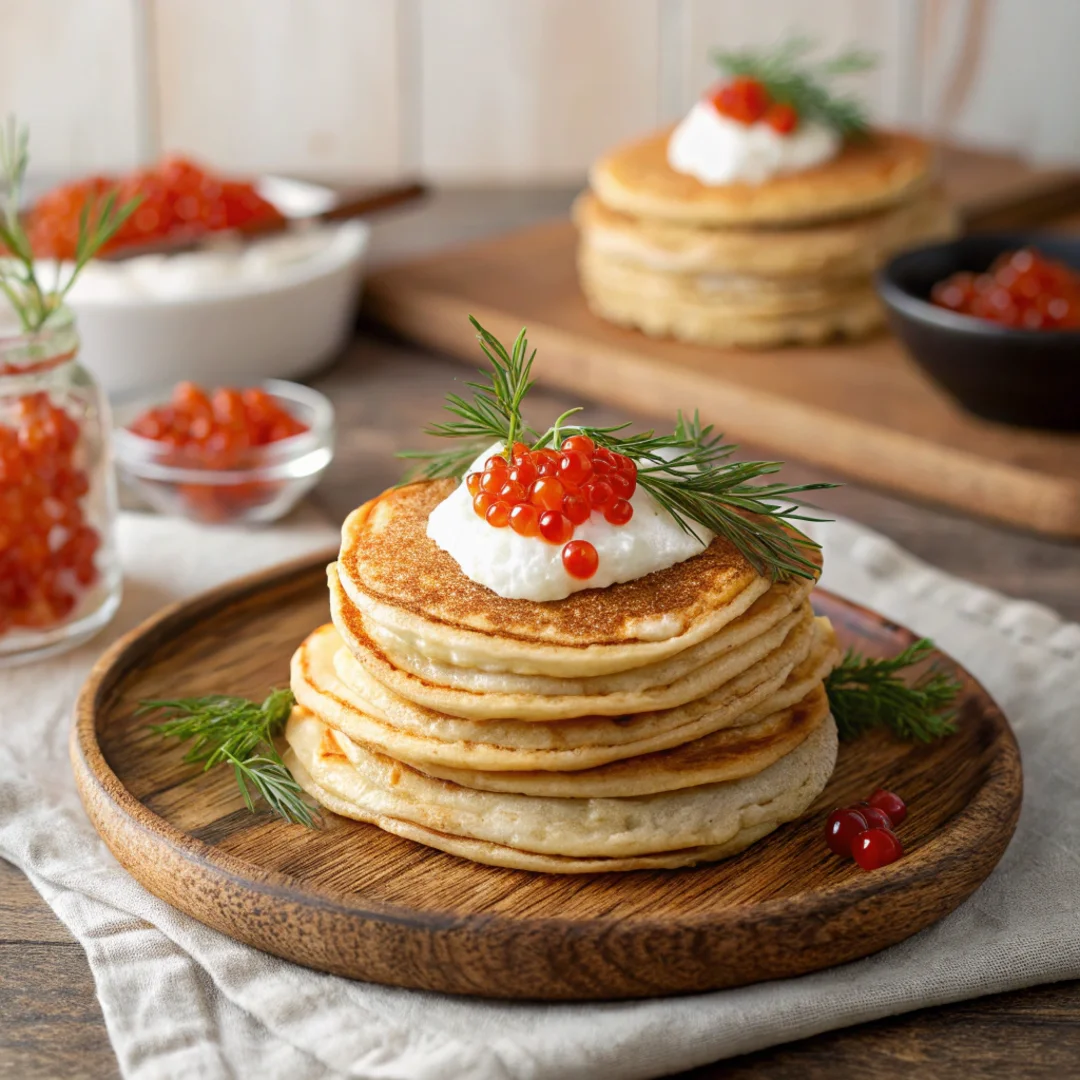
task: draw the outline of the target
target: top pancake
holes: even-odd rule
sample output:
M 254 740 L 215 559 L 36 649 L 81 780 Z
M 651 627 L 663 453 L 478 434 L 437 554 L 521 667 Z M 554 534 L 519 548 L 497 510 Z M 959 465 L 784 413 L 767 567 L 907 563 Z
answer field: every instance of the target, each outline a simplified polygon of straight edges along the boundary
M 863 141 L 847 142 L 837 157 L 821 165 L 794 173 L 777 176 L 761 184 L 735 183 L 711 186 L 671 168 L 666 158 L 670 128 L 619 148 L 598 160 L 590 172 L 590 185 L 601 201 L 612 209 L 633 215 L 703 226 L 792 225 L 850 216 L 903 201 L 929 180 L 931 149 L 923 139 L 900 133 L 877 131 Z
M 403 649 L 422 653 L 435 661 L 487 670 L 566 677 L 600 675 L 635 668 L 667 658 L 709 637 L 747 610 L 770 586 L 728 543 L 717 538 L 701 555 L 636 580 L 574 594 L 559 601 L 543 602 L 504 598 L 465 577 L 453 559 L 426 536 L 428 513 L 453 490 L 455 480 L 418 483 L 389 491 L 354 511 L 344 523 L 338 572 L 347 598 L 370 620 L 399 640 Z

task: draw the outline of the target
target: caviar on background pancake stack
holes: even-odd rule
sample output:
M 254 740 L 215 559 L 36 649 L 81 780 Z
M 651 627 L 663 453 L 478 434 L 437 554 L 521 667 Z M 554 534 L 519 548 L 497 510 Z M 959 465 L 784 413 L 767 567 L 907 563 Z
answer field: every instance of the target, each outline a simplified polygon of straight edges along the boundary
M 735 463 L 709 428 L 681 420 L 673 437 L 563 426 L 540 433 L 524 427 L 516 410 L 530 382 L 523 335 L 510 354 L 481 329 L 481 340 L 496 366 L 491 388 L 450 404 L 463 422 L 433 429 L 439 435 L 496 436 L 462 481 L 477 447 L 434 457 L 426 480 L 389 491 L 356 509 L 344 524 L 340 558 L 328 569 L 332 622 L 313 631 L 292 657 L 291 687 L 297 703 L 286 730 L 286 765 L 309 794 L 327 809 L 474 861 L 564 874 L 684 866 L 730 856 L 806 811 L 823 789 L 834 767 L 838 739 L 823 681 L 840 658 L 831 626 L 811 611 L 808 597 L 820 570 L 819 549 L 794 528 L 780 500 L 804 490 L 746 482 L 775 469 L 766 463 Z
M 590 190 L 578 198 L 573 214 L 580 233 L 578 262 L 580 282 L 592 310 L 610 321 L 701 344 L 761 347 L 821 341 L 833 336 L 861 337 L 884 322 L 871 282 L 873 271 L 898 249 L 956 234 L 957 218 L 932 178 L 930 146 L 916 136 L 871 129 L 856 101 L 829 95 L 830 78 L 866 66 L 867 58 L 851 52 L 824 64 L 811 65 L 801 43 L 789 43 L 770 55 L 738 54 L 717 57 L 727 77 L 677 126 L 617 149 L 597 161 L 590 172 Z

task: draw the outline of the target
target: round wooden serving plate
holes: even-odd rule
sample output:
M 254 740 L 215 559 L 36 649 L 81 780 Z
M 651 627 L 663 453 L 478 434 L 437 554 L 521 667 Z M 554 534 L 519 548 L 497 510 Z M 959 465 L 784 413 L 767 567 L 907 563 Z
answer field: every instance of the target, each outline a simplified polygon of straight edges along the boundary
M 226 693 L 258 698 L 287 682 L 289 656 L 305 635 L 329 616 L 324 566 L 329 556 L 249 578 L 166 610 L 111 647 L 98 664 L 81 695 L 71 746 L 76 779 L 89 816 L 120 862 L 148 889 L 185 913 L 241 941 L 315 969 L 371 981 L 452 993 L 535 999 L 612 999 L 695 992 L 805 973 L 870 954 L 911 935 L 944 916 L 974 891 L 998 862 L 1013 832 L 1021 804 L 1022 780 L 1018 748 L 1006 720 L 985 691 L 952 660 L 941 658 L 964 682 L 958 734 L 929 746 L 906 745 L 878 733 L 842 747 L 834 778 L 812 811 L 727 862 L 684 870 L 586 876 L 544 875 L 477 865 L 335 816 L 316 832 L 245 810 L 229 769 L 193 776 L 179 746 L 151 734 L 133 712 L 140 699 Z M 831 807 L 864 798 L 881 784 L 900 792 L 910 805 L 909 819 L 898 829 L 908 854 L 890 866 L 869 874 L 829 853 L 822 839 L 823 820 Z M 878 655 L 893 655 L 913 638 L 908 631 L 821 591 L 814 605 L 832 618 L 844 644 Z

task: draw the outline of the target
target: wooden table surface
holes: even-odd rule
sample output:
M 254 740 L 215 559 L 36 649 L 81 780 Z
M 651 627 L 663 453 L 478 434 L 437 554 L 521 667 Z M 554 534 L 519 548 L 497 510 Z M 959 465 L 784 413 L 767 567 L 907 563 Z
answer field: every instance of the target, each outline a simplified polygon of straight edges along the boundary
M 1080 1075 L 1080 982 L 995 996 L 915 1013 L 823 1035 L 694 1071 L 692 1078 L 873 1078 L 884 1076 L 930 1078 L 1054 1077 Z M 118 1073 L 83 952 L 16 868 L 0 860 L 0 1075 L 39 1080 L 117 1077 Z M 460 365 L 389 339 L 362 325 L 345 355 L 312 383 L 332 396 L 339 419 L 338 455 L 316 496 L 316 503 L 336 520 L 400 475 L 394 452 L 417 444 L 416 431 L 437 415 L 444 394 L 465 371 Z M 856 484 L 821 494 L 821 507 L 866 523 L 941 568 L 1014 596 L 1042 601 L 1073 619 L 1080 619 L 1080 546 L 1050 541 L 909 502 Z M 374 261 L 380 262 L 564 213 L 574 192 L 551 188 L 543 191 L 466 191 L 439 193 L 419 212 L 384 222 L 375 230 Z M 539 390 L 533 406 L 538 417 L 555 414 L 572 403 L 564 394 Z M 843 479 L 817 474 L 793 461 L 785 474 L 794 479 Z M 600 422 L 613 416 L 597 406 L 589 414 Z

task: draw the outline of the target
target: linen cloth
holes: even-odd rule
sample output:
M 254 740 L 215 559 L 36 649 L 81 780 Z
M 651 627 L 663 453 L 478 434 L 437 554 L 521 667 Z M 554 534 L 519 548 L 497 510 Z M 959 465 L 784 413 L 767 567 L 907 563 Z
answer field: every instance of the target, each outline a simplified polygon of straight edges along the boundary
M 131 1080 L 260 1076 L 264 1080 L 320 1080 L 347 1077 L 393 1080 L 649 1078 L 850 1024 L 935 1004 L 1080 975 L 1080 627 L 1035 604 L 1013 601 L 938 572 L 862 527 L 843 521 L 816 527 L 825 548 L 825 586 L 930 636 L 982 679 L 1012 721 L 1024 755 L 1026 795 L 1017 835 L 996 872 L 962 908 L 917 936 L 872 958 L 800 978 L 686 998 L 605 1004 L 524 1004 L 470 1000 L 357 983 L 306 970 L 245 947 L 185 917 L 148 893 L 120 868 L 91 828 L 75 795 L 66 752 L 70 712 L 82 678 L 108 641 L 169 600 L 334 541 L 334 531 L 308 521 L 269 531 L 205 530 L 180 522 L 127 514 L 120 530 L 128 590 L 120 614 L 107 634 L 69 655 L 0 674 L 0 854 L 20 866 L 86 950 L 122 1074 Z

